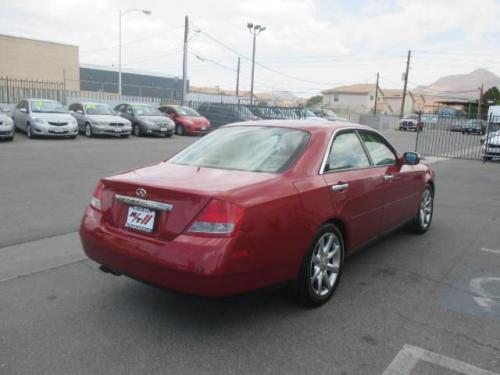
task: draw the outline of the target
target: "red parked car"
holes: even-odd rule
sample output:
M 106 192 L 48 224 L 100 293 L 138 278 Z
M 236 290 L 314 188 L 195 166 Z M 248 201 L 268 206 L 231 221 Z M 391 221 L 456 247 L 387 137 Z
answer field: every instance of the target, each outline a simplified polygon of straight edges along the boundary
M 434 172 L 420 161 L 417 153 L 407 152 L 401 157 L 381 134 L 368 127 L 346 123 L 330 123 L 274 120 L 232 124 L 222 127 L 180 152 L 169 160 L 114 175 L 99 181 L 81 224 L 80 234 L 84 250 L 89 257 L 102 265 L 101 269 L 106 272 L 125 275 L 177 291 L 213 297 L 232 295 L 288 280 L 300 301 L 318 307 L 330 298 L 338 285 L 345 258 L 370 240 L 406 223 L 417 233 L 425 233 L 431 224 L 433 212 Z
M 211 125 L 208 119 L 200 115 L 198 112 L 191 108 L 185 106 L 173 105 L 159 106 L 159 110 L 174 121 L 176 126 L 175 131 L 177 135 L 203 135 L 209 132 L 211 128 Z

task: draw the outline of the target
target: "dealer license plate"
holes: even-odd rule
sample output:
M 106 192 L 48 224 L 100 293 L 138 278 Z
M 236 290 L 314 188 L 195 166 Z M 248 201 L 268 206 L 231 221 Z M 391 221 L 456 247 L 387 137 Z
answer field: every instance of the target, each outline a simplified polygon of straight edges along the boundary
M 154 224 L 155 220 L 156 212 L 145 208 L 139 207 L 129 206 L 127 216 L 125 227 L 128 228 L 149 233 L 153 232 Z

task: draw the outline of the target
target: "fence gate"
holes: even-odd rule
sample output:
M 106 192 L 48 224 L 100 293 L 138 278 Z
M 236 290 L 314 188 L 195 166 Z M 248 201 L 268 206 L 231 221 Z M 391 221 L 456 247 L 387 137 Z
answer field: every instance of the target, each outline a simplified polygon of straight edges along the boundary
M 417 133 L 415 150 L 423 155 L 450 158 L 478 160 L 489 160 L 493 158 L 500 158 L 500 116 L 496 117 L 490 116 L 488 121 L 484 120 L 470 119 L 458 117 L 443 117 L 422 115 L 423 130 Z

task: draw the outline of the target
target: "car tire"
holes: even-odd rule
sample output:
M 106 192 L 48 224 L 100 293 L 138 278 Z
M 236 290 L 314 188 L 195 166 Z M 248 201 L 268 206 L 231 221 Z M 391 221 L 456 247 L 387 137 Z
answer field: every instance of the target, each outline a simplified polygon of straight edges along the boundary
M 85 136 L 88 138 L 90 138 L 94 136 L 92 128 L 90 124 L 91 123 L 86 123 L 85 126 Z
M 344 254 L 344 244 L 343 237 L 339 229 L 334 224 L 328 223 L 321 226 L 316 234 L 308 251 L 303 260 L 298 277 L 291 285 L 291 289 L 299 303 L 309 307 L 319 307 L 328 301 L 333 295 L 339 283 L 343 266 Z
M 28 123 L 26 126 L 26 134 L 29 139 L 33 139 L 34 137 L 33 133 L 32 135 L 31 125 Z
M 427 184 L 425 188 L 421 195 L 419 207 L 416 216 L 412 220 L 409 225 L 409 229 L 413 232 L 418 234 L 422 234 L 427 232 L 431 225 L 433 217 L 434 209 L 434 190 L 431 185 Z
M 142 132 L 140 126 L 138 124 L 134 124 L 136 125 L 133 125 L 133 132 L 134 136 L 139 137 L 143 136 L 142 135 Z
M 177 125 L 175 129 L 175 133 L 180 136 L 183 136 L 185 133 L 184 127 L 181 125 Z

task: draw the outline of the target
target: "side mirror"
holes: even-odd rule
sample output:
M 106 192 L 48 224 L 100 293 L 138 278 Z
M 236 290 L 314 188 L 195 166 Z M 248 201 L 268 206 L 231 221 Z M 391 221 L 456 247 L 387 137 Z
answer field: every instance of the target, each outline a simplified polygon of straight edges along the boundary
M 72 110 L 69 110 L 70 115 L 71 114 L 72 114 L 76 113 Z
M 421 159 L 419 154 L 415 152 L 405 152 L 403 156 L 403 158 L 404 164 L 411 165 L 417 165 L 420 163 L 420 159 Z
M 27 113 L 27 109 L 25 108 L 19 108 L 20 112 Z
M 83 111 L 81 110 L 77 110 L 76 113 L 82 115 L 83 115 Z

